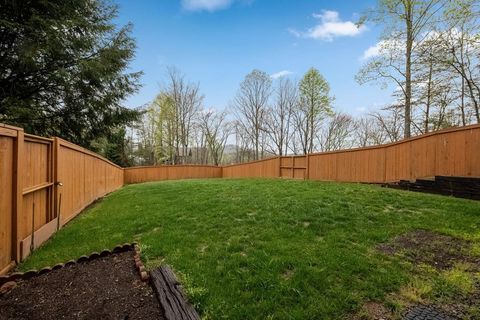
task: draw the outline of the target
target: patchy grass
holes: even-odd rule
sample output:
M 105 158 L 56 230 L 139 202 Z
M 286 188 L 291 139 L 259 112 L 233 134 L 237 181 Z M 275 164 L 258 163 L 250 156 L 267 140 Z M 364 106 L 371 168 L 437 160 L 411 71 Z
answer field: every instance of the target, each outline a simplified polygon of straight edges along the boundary
M 341 319 L 359 311 L 365 302 L 374 301 L 396 306 L 397 301 L 387 301 L 389 293 L 405 290 L 415 296 L 431 296 L 433 278 L 455 287 L 464 275 L 460 274 L 439 274 L 434 269 L 423 273 L 424 280 L 410 285 L 417 267 L 396 254 L 390 255 L 377 250 L 379 244 L 388 242 L 400 235 L 417 230 L 427 230 L 460 238 L 480 240 L 480 202 L 380 188 L 372 185 L 329 183 L 309 181 L 271 180 L 198 180 L 168 181 L 127 186 L 110 195 L 66 226 L 21 265 L 20 269 L 38 268 L 71 259 L 125 242 L 140 241 L 143 258 L 150 269 L 162 263 L 168 263 L 180 274 L 191 299 L 205 319 Z

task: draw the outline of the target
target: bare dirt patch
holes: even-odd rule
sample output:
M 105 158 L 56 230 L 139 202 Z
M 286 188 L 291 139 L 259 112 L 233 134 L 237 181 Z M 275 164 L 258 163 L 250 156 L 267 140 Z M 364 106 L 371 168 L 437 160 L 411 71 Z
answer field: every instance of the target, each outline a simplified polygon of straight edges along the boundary
M 295 272 L 293 269 L 288 269 L 284 271 L 281 276 L 282 278 L 282 279 L 286 280 L 290 280 L 293 276 Z
M 409 285 L 409 295 L 392 293 L 392 297 L 397 297 L 396 301 L 401 303 L 407 309 L 401 318 L 406 320 L 429 319 L 449 320 L 454 319 L 480 319 L 480 264 L 480 259 L 477 255 L 472 253 L 473 242 L 458 238 L 425 230 L 417 230 L 396 237 L 387 243 L 376 246 L 379 251 L 391 255 L 397 255 L 418 266 L 422 264 L 432 266 L 431 270 L 419 267 L 414 273 L 414 279 Z
M 357 314 L 352 317 L 348 317 L 348 319 L 357 320 L 390 320 L 394 319 L 393 313 L 385 306 L 381 303 L 371 301 L 364 304 L 361 309 Z
M 129 251 L 108 256 L 83 263 L 79 263 L 54 270 L 26 281 L 20 281 L 15 288 L 0 296 L 0 319 L 141 319 L 163 319 L 163 313 L 151 287 L 140 280 L 133 261 L 133 252 Z
M 479 263 L 475 259 L 468 255 L 468 251 L 471 247 L 471 243 L 465 240 L 446 235 L 440 234 L 425 230 L 418 230 L 398 236 L 389 243 L 378 245 L 377 249 L 387 254 L 401 254 L 409 261 L 415 264 L 427 264 L 439 269 L 443 270 L 451 268 L 455 263 L 462 262 Z

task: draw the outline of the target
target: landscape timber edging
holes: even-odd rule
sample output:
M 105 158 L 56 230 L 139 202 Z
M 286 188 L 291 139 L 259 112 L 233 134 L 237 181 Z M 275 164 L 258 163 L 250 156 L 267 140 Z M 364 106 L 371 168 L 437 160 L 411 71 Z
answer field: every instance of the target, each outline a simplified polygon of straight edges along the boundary
M 200 320 L 201 318 L 193 306 L 186 297 L 182 286 L 177 279 L 177 278 L 172 269 L 168 265 L 164 265 L 151 271 L 150 276 L 151 284 L 163 309 L 166 320 Z
M 90 261 L 103 257 L 109 256 L 113 254 L 130 251 L 134 250 L 134 256 L 135 266 L 143 282 L 144 281 L 148 280 L 149 276 L 145 269 L 145 267 L 140 259 L 140 248 L 137 243 L 127 243 L 115 246 L 112 250 L 105 249 L 99 253 L 100 252 L 94 252 L 89 255 L 84 255 L 75 260 L 70 260 L 64 263 L 58 263 L 52 267 L 48 266 L 38 270 L 35 269 L 24 272 L 16 272 L 6 275 L 0 276 L 0 289 L 5 284 L 9 282 L 14 282 L 22 280 L 27 280 L 33 277 L 39 276 L 48 272 L 79 263 L 82 263 Z

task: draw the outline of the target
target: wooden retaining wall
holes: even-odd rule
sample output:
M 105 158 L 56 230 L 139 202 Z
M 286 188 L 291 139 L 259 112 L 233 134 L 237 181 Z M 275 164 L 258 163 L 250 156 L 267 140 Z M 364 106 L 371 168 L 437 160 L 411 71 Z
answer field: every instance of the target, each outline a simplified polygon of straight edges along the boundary
M 451 176 L 480 177 L 480 125 L 449 129 L 428 134 L 385 145 L 363 148 L 298 156 L 282 156 L 241 164 L 219 167 L 204 165 L 189 165 L 123 168 L 90 151 L 58 138 L 46 138 L 25 134 L 21 128 L 0 124 L 0 274 L 5 273 L 64 225 L 96 199 L 127 184 L 151 181 L 197 178 L 246 178 L 250 177 L 307 179 L 377 183 L 381 183 L 435 176 Z

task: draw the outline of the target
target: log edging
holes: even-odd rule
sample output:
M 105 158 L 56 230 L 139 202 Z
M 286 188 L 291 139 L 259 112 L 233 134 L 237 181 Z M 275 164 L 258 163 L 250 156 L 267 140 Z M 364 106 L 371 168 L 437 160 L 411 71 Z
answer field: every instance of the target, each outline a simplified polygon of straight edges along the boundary
M 64 263 L 59 263 L 52 266 L 48 266 L 43 268 L 39 270 L 35 269 L 29 270 L 25 272 L 16 272 L 6 275 L 0 276 L 0 289 L 5 284 L 9 282 L 16 282 L 22 280 L 27 280 L 34 277 L 68 266 L 87 262 L 103 257 L 109 256 L 113 254 L 125 252 L 135 250 L 135 256 L 139 255 L 139 249 L 137 243 L 124 243 L 126 244 L 116 246 L 111 250 L 105 249 L 100 252 L 94 252 L 89 255 L 84 255 L 75 260 L 70 260 Z M 136 264 L 136 268 L 137 268 L 141 276 L 142 276 L 140 268 Z M 142 277 L 142 280 L 147 280 Z M 143 263 L 141 266 L 144 268 Z

